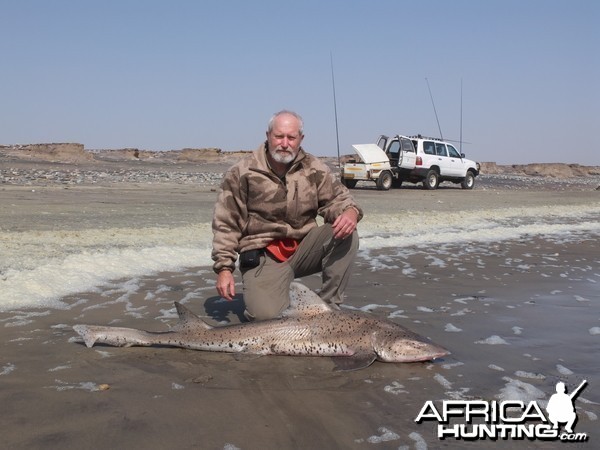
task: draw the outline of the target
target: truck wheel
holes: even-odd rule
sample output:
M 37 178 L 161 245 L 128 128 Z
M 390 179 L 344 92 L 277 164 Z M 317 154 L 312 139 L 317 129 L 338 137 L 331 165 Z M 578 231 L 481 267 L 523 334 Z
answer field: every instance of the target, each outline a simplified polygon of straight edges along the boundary
M 356 184 L 357 184 L 357 180 L 347 179 L 342 179 L 342 184 L 344 184 L 347 188 L 351 189 L 355 188 Z
M 461 187 L 464 189 L 473 189 L 475 182 L 475 178 L 472 172 L 468 170 L 465 177 L 461 183 Z
M 392 187 L 393 178 L 392 174 L 388 171 L 383 171 L 385 172 L 382 172 L 377 180 L 376 185 L 378 190 L 388 190 Z
M 433 169 L 430 169 L 427 174 L 424 180 L 423 181 L 423 187 L 428 190 L 434 190 L 438 187 L 439 183 L 439 175 L 437 171 Z

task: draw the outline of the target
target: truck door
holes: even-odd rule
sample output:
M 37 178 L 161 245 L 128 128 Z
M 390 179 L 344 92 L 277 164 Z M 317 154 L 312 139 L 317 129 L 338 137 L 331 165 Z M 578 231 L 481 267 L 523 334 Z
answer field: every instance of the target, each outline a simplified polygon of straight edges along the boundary
M 411 140 L 399 136 L 397 136 L 390 141 L 386 152 L 390 160 L 391 166 L 405 169 L 414 169 L 416 162 L 416 154 Z
M 459 153 L 453 145 L 447 144 L 449 163 L 449 175 L 456 177 L 464 177 L 466 174 L 465 165 Z
M 411 170 L 415 168 L 416 164 L 416 151 L 412 141 L 409 139 L 404 137 L 400 137 L 400 144 L 402 155 L 402 159 L 400 167 Z
M 445 176 L 451 176 L 452 170 L 450 159 L 449 160 L 447 150 L 445 144 L 440 142 L 435 142 L 435 150 L 436 154 L 437 164 L 440 168 L 440 175 Z

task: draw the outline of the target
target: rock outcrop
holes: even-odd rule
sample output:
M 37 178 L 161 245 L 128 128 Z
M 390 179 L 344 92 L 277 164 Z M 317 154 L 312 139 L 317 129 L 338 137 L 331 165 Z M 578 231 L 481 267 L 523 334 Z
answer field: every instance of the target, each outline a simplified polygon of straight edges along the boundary
M 45 144 L 10 145 L 0 145 L 0 158 L 7 160 L 15 160 L 75 164 L 93 162 L 104 163 L 127 161 L 141 161 L 150 163 L 183 164 L 187 163 L 198 164 L 233 164 L 251 151 L 241 151 L 225 152 L 218 148 L 184 148 L 180 150 L 160 151 L 143 150 L 135 148 L 86 150 L 83 144 L 75 143 L 47 143 Z M 500 165 L 494 162 L 482 162 L 481 167 L 481 173 L 493 175 L 520 175 L 536 177 L 548 177 L 560 179 L 583 177 L 600 176 L 600 166 L 585 166 L 577 164 L 553 163 L 536 163 L 521 165 Z M 336 171 L 339 160 L 333 157 L 323 157 L 322 159 Z M 356 155 L 342 155 L 340 160 L 342 164 L 356 157 Z
M 600 175 L 600 166 L 584 166 L 577 164 L 553 163 L 536 163 L 521 165 L 499 165 L 494 162 L 485 162 L 481 164 L 481 172 L 485 174 L 515 174 L 531 176 L 565 178 L 596 176 Z
M 85 151 L 83 144 L 75 143 L 47 143 L 45 144 L 35 144 L 4 146 L 0 146 L 0 155 L 5 157 L 28 160 L 65 163 L 76 163 L 92 161 L 94 158 L 89 152 Z

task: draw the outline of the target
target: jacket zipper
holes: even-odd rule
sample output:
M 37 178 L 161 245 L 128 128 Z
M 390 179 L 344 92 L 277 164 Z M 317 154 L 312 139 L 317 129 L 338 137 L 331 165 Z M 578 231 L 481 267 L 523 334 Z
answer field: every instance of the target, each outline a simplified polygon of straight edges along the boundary
M 294 179 L 293 193 L 291 205 L 292 210 L 288 212 L 288 217 L 292 218 L 296 218 L 299 210 L 298 201 L 299 201 L 298 196 L 298 181 Z

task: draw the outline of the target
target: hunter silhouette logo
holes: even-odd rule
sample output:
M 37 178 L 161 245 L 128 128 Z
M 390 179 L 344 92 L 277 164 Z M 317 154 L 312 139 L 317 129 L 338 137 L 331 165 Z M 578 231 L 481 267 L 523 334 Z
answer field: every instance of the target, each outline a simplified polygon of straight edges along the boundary
M 437 421 L 437 435 L 439 439 L 451 438 L 469 440 L 485 439 L 542 440 L 553 440 L 583 442 L 588 440 L 587 433 L 575 433 L 573 429 L 577 419 L 574 400 L 588 383 L 585 379 L 571 394 L 567 394 L 566 384 L 562 382 L 556 383 L 556 392 L 550 398 L 546 407 L 546 414 L 536 401 L 525 402 L 521 400 L 491 401 L 479 400 L 443 400 L 441 407 L 435 405 L 433 401 L 426 401 L 414 422 Z M 561 424 L 564 424 L 564 431 L 559 430 Z
M 569 396 L 566 392 L 566 385 L 562 382 L 558 382 L 556 385 L 556 393 L 551 396 L 546 409 L 550 421 L 553 425 L 553 429 L 558 429 L 560 423 L 566 423 L 565 430 L 568 433 L 573 433 L 573 427 L 577 419 L 577 417 L 573 403 L 575 398 L 585 386 L 588 380 L 584 380 Z

